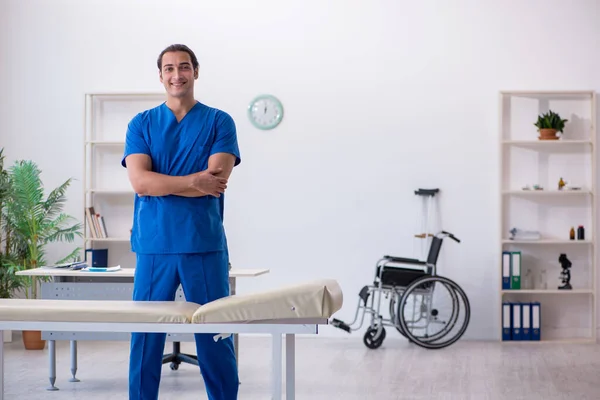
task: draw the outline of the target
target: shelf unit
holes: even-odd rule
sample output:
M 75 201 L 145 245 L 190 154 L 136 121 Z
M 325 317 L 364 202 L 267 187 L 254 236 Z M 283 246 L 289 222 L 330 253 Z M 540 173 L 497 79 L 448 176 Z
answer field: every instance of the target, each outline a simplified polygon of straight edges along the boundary
M 596 220 L 597 216 L 596 137 L 596 95 L 594 91 L 500 91 L 499 96 L 500 130 L 500 253 L 499 257 L 500 285 L 500 325 L 503 329 L 503 303 L 540 303 L 540 341 L 519 341 L 500 339 L 504 344 L 517 343 L 596 342 L 597 328 L 596 303 L 597 283 Z M 537 116 L 549 110 L 556 112 L 568 121 L 558 140 L 539 140 L 535 124 Z M 503 284 L 503 253 L 508 252 L 520 252 L 520 289 L 507 289 Z M 563 253 L 571 262 L 571 290 L 558 289 L 562 284 L 559 257 Z M 512 238 L 510 231 L 513 227 L 535 236 Z M 577 229 L 581 224 L 584 228 L 584 240 L 577 240 Z M 568 186 L 559 191 L 558 184 L 561 177 Z M 575 229 L 575 240 L 570 239 L 571 226 Z M 541 185 L 542 190 L 534 190 L 533 185 Z
M 164 93 L 122 93 L 85 93 L 84 128 L 84 176 L 83 181 L 84 207 L 82 211 L 84 224 L 84 252 L 89 249 L 106 249 L 108 256 L 107 265 L 120 265 L 125 268 L 135 266 L 135 258 L 130 246 L 130 231 L 133 220 L 133 207 L 134 193 L 129 182 L 126 169 L 120 165 L 124 150 L 125 138 L 128 123 L 137 113 L 161 104 L 165 99 Z M 94 236 L 89 218 L 86 214 L 87 207 L 93 207 L 95 212 L 103 217 L 107 235 L 103 237 Z

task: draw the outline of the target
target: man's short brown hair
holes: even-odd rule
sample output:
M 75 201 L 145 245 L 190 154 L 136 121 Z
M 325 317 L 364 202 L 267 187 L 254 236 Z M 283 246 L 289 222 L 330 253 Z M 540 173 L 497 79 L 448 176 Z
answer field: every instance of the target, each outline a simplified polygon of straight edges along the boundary
M 157 64 L 159 71 L 162 69 L 162 58 L 165 53 L 170 52 L 180 51 L 187 52 L 190 56 L 192 63 L 194 69 L 197 69 L 199 64 L 196 56 L 192 50 L 187 46 L 183 44 L 172 44 L 163 50 L 160 54 L 157 60 Z

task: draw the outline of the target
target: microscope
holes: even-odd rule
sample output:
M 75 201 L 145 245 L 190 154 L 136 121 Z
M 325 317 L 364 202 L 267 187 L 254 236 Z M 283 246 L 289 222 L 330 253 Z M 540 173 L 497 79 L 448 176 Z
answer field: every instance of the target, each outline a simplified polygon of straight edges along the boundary
M 562 270 L 559 279 L 561 279 L 563 285 L 558 287 L 559 290 L 571 290 L 572 288 L 570 281 L 571 278 L 570 269 L 572 265 L 571 261 L 567 258 L 566 254 L 562 253 L 559 257 L 559 263 L 561 264 Z

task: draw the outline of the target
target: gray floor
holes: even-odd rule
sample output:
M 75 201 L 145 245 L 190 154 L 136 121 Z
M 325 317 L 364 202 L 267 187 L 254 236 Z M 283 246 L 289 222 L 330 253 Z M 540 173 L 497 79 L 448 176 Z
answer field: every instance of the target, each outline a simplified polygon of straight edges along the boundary
M 434 351 L 422 349 L 390 335 L 379 350 L 369 350 L 363 345 L 359 333 L 349 338 L 337 339 L 315 338 L 297 338 L 297 399 L 389 400 L 394 399 L 466 399 L 470 400 L 523 399 L 600 399 L 600 346 L 585 344 L 503 344 L 495 342 L 460 342 L 446 349 Z M 69 383 L 69 350 L 67 342 L 58 342 L 57 385 L 60 391 L 48 392 L 48 362 L 47 351 L 27 351 L 23 349 L 20 336 L 14 335 L 13 342 L 5 344 L 5 399 L 69 399 L 110 400 L 127 399 L 128 344 L 124 342 L 79 342 L 79 383 Z M 240 337 L 240 399 L 270 399 L 270 343 L 268 337 Z M 202 381 L 195 366 L 185 365 L 175 372 L 165 365 L 162 377 L 160 399 L 207 399 Z M 190 343 L 183 343 L 183 351 L 190 352 L 193 347 Z

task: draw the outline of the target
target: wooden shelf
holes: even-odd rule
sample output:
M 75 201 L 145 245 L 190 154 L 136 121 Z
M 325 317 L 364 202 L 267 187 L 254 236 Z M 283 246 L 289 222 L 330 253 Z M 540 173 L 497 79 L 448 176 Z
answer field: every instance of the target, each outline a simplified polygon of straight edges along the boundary
M 500 91 L 499 133 L 500 171 L 499 189 L 500 237 L 497 271 L 503 283 L 503 252 L 513 252 L 507 260 L 519 262 L 520 268 L 521 284 L 526 273 L 535 278 L 548 263 L 558 263 L 559 253 L 565 253 L 573 263 L 573 269 L 588 287 L 569 290 L 558 290 L 561 265 L 557 265 L 556 279 L 545 278 L 549 289 L 523 289 L 507 290 L 500 285 L 499 326 L 503 326 L 503 303 L 514 303 L 511 312 L 526 312 L 527 308 L 519 306 L 519 302 L 540 303 L 541 321 L 541 340 L 505 341 L 500 338 L 503 343 L 595 343 L 597 334 L 596 265 L 597 205 L 595 199 L 597 183 L 596 137 L 597 117 L 596 93 L 592 90 L 554 91 Z M 568 119 L 562 136 L 556 140 L 539 140 L 534 123 L 540 115 L 551 110 Z M 510 231 L 513 227 L 527 231 L 539 231 L 541 240 L 510 239 Z M 569 228 L 585 226 L 585 240 L 568 240 Z M 557 183 L 563 176 L 566 182 L 581 186 L 581 190 L 557 190 Z M 541 185 L 545 190 L 522 190 L 525 183 Z M 561 326 L 560 330 L 555 330 L 555 325 Z
M 129 181 L 127 171 L 121 164 L 128 125 L 137 114 L 162 104 L 166 99 L 164 92 L 97 92 L 85 94 L 84 99 L 83 143 L 84 161 L 83 193 L 84 203 L 82 211 L 85 235 L 84 242 L 84 250 L 95 248 L 108 248 L 108 265 L 126 265 L 131 263 L 135 258 L 130 246 L 130 230 L 132 226 L 135 193 Z M 95 234 L 96 219 L 85 214 L 90 207 L 94 207 L 94 212 L 102 218 L 100 234 Z
M 562 295 L 583 294 L 593 294 L 595 290 L 591 289 L 574 289 L 570 290 L 548 289 L 516 289 L 514 290 L 502 290 L 501 293 L 504 294 L 557 294 Z
M 539 245 L 555 245 L 559 244 L 570 245 L 592 245 L 595 243 L 591 240 L 575 240 L 551 239 L 529 240 L 515 240 L 506 239 L 502 240 L 502 244 L 516 244 Z
M 511 344 L 522 345 L 533 344 L 531 345 L 540 344 L 558 344 L 562 343 L 567 344 L 595 344 L 596 340 L 595 336 L 593 337 L 584 337 L 582 338 L 578 337 L 568 338 L 570 337 L 562 338 L 558 338 L 544 339 L 536 341 L 524 340 L 526 341 L 512 341 L 514 340 L 506 341 L 502 341 L 503 344 Z
M 535 190 L 505 190 L 501 193 L 504 195 L 523 196 L 584 196 L 593 195 L 593 191 L 588 190 Z

